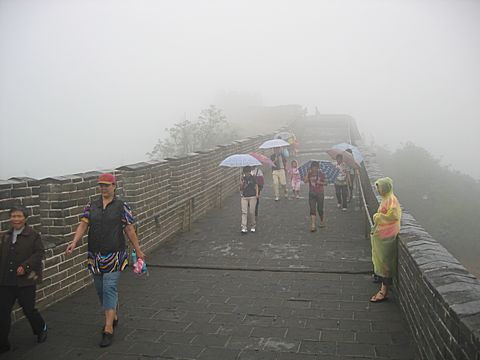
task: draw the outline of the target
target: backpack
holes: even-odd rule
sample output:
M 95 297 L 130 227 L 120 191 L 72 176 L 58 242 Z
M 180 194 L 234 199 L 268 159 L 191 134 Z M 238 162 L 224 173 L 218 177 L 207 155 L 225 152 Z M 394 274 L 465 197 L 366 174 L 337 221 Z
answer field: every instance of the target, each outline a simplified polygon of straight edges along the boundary
M 262 175 L 258 175 L 258 169 L 256 169 L 255 174 L 256 181 L 260 191 L 263 187 L 264 185 L 264 176 Z

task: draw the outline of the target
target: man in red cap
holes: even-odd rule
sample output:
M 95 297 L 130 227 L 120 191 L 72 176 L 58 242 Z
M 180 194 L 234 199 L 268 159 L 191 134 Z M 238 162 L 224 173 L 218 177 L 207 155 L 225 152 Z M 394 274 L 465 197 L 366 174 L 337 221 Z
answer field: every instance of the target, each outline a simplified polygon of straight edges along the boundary
M 97 293 L 105 313 L 105 320 L 100 347 L 110 346 L 113 340 L 113 328 L 118 322 L 117 312 L 118 304 L 118 294 L 117 287 L 121 271 L 128 266 L 128 254 L 126 250 L 124 234 L 126 234 L 137 254 L 138 258 L 146 259 L 140 248 L 134 226 L 134 219 L 130 206 L 115 195 L 116 179 L 114 175 L 106 173 L 99 176 L 98 180 L 101 196 L 94 199 L 86 206 L 72 241 L 66 249 L 66 255 L 70 255 L 84 235 L 88 231 L 88 268 L 92 274 Z

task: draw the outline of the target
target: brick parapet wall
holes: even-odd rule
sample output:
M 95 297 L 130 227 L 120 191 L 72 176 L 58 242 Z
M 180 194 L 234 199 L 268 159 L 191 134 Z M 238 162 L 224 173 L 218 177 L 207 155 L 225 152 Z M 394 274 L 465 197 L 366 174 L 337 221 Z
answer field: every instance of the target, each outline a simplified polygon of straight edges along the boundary
M 137 231 L 142 249 L 147 252 L 152 251 L 164 240 L 179 232 L 189 230 L 192 221 L 204 215 L 210 209 L 221 206 L 226 197 L 238 190 L 240 170 L 219 167 L 220 162 L 226 157 L 235 153 L 256 151 L 263 141 L 272 138 L 272 134 L 245 139 L 208 150 L 162 161 L 153 161 L 127 165 L 110 171 L 117 176 L 117 194 L 132 207 L 136 220 Z M 37 308 L 42 309 L 70 295 L 92 282 L 86 267 L 87 236 L 81 240 L 71 256 L 65 257 L 65 250 L 68 242 L 72 239 L 85 205 L 99 193 L 96 179 L 101 172 L 93 171 L 86 173 L 47 178 L 40 180 L 25 178 L 14 178 L 7 181 L 0 181 L 0 228 L 3 232 L 9 228 L 8 211 L 15 204 L 22 204 L 27 207 L 29 213 L 28 224 L 41 233 L 46 250 L 46 258 L 44 262 L 43 282 L 37 287 Z M 17 307 L 12 314 L 14 321 L 24 316 Z
M 402 311 L 410 327 L 421 358 L 435 360 L 452 359 L 480 360 L 480 281 L 466 270 L 464 266 L 454 257 L 423 228 L 408 211 L 403 210 L 399 247 L 399 265 L 396 289 Z M 362 182 L 371 215 L 375 212 L 381 199 L 373 190 L 374 180 L 384 176 L 373 155 L 365 147 L 361 147 L 366 159 L 366 166 L 362 172 Z
M 29 178 L 13 178 L 6 181 L 0 181 L 0 231 L 6 231 L 9 227 L 9 209 L 14 205 L 20 203 L 26 207 L 29 214 L 29 222 L 34 229 L 40 231 L 40 227 L 41 223 L 40 218 L 40 182 L 37 180 Z

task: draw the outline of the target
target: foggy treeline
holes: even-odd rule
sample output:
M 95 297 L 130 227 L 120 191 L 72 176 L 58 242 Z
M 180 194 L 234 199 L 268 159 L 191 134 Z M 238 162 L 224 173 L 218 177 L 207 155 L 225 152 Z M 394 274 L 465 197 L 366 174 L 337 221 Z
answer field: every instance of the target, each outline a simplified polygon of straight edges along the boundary
M 480 198 L 480 182 L 469 176 L 441 164 L 440 160 L 436 158 L 425 149 L 409 142 L 393 152 L 381 147 L 377 147 L 377 157 L 385 174 L 394 180 L 394 190 L 404 208 L 411 213 L 432 236 L 443 245 L 471 272 L 480 278 L 480 265 L 479 261 L 480 249 L 480 243 L 478 239 L 480 232 L 479 212 Z
M 187 119 L 177 122 L 171 127 L 165 129 L 165 135 L 159 138 L 152 151 L 147 153 L 148 158 L 158 160 L 173 156 L 181 156 L 195 151 L 211 149 L 217 145 L 221 145 L 250 136 L 254 136 L 264 133 L 270 133 L 288 125 L 305 114 L 305 109 L 298 105 L 262 106 L 260 101 L 252 94 L 229 93 L 217 96 L 217 100 L 221 105 L 211 105 L 201 111 L 197 118 L 191 120 Z

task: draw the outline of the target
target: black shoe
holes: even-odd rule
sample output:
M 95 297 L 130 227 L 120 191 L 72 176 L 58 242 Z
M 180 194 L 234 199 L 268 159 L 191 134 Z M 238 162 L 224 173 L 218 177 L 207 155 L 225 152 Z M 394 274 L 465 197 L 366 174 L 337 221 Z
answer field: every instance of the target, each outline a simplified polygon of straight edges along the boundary
M 37 343 L 42 343 L 46 341 L 48 333 L 47 325 L 45 323 L 44 327 L 37 336 Z
M 0 346 L 0 354 L 6 353 L 6 352 L 10 351 L 11 347 L 9 343 L 5 344 Z
M 111 345 L 113 341 L 113 333 L 102 332 L 102 339 L 99 345 L 101 346 L 99 347 L 107 347 Z

